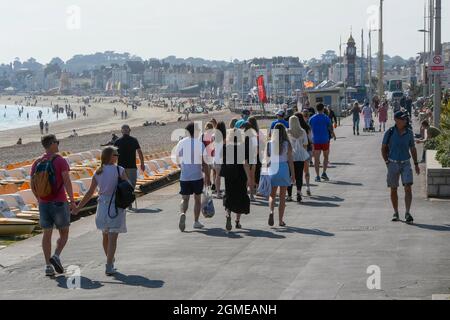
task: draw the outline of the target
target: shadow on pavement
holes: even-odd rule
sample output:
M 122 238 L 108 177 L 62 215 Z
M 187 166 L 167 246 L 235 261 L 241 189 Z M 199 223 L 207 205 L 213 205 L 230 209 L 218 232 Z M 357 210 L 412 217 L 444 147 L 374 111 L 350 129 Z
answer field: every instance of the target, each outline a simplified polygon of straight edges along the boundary
M 345 199 L 335 196 L 334 197 L 318 196 L 311 196 L 310 199 L 318 201 L 331 202 L 344 202 L 345 200 Z
M 352 166 L 356 165 L 354 163 L 342 162 L 332 162 L 329 167 L 330 169 L 331 167 L 332 166 Z
M 163 211 L 163 210 L 158 208 L 156 209 L 142 208 L 144 209 L 138 209 L 130 212 L 133 212 L 131 213 L 146 214 L 150 214 L 159 213 Z
M 276 228 L 276 231 L 282 233 L 297 233 L 301 234 L 318 236 L 329 237 L 333 237 L 336 235 L 335 234 L 322 231 L 323 230 L 313 229 L 306 229 L 294 227 L 289 227 L 289 226 L 285 228 Z
M 419 224 L 415 223 L 410 226 L 412 226 L 423 229 L 425 229 L 433 231 L 446 232 L 450 232 L 450 225 L 435 225 Z M 406 222 L 402 221 L 402 222 L 406 224 Z
M 123 284 L 130 286 L 142 287 L 147 288 L 155 288 L 153 289 L 161 288 L 163 287 L 165 282 L 161 280 L 151 280 L 142 276 L 132 275 L 125 275 L 121 273 L 118 273 L 113 276 L 114 279 L 119 281 Z
M 81 276 L 80 279 L 80 289 L 87 290 L 100 289 L 98 288 L 104 287 L 102 283 L 98 281 L 94 281 L 88 278 Z M 68 282 L 71 283 L 75 284 L 73 279 L 72 281 L 70 277 L 62 276 L 60 276 L 55 278 L 56 282 L 58 283 L 58 287 L 65 289 L 69 289 L 68 286 Z
M 243 238 L 242 236 L 233 232 L 227 232 L 226 230 L 218 228 L 213 228 L 211 229 L 205 229 L 197 231 L 189 232 L 185 232 L 188 233 L 195 233 L 202 234 L 208 236 L 215 237 L 219 237 L 235 239 L 239 239 Z
M 285 239 L 285 236 L 278 235 L 274 233 L 267 231 L 261 230 L 257 230 L 245 228 L 242 229 L 244 235 L 250 237 L 260 238 L 279 239 Z M 241 233 L 242 232 L 236 231 L 237 233 Z
M 305 201 L 301 203 L 303 206 L 314 207 L 329 207 L 331 208 L 336 207 L 340 207 L 339 205 L 334 203 L 328 202 L 315 202 Z
M 324 183 L 337 185 L 348 186 L 363 186 L 363 184 L 361 183 L 354 183 L 342 181 L 331 181 L 327 182 L 322 182 Z

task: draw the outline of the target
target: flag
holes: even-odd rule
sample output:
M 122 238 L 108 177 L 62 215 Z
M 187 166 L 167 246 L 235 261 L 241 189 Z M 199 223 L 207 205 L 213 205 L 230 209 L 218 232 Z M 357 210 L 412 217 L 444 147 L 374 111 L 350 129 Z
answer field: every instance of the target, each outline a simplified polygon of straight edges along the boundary
M 262 75 L 257 78 L 258 94 L 259 99 L 261 103 L 266 103 L 268 102 L 266 94 L 266 91 L 264 83 L 264 78 Z

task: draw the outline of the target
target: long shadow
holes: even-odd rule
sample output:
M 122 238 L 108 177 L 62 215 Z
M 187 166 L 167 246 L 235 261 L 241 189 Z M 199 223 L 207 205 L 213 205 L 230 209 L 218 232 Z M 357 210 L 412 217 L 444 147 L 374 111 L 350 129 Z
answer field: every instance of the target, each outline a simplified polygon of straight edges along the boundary
M 114 279 L 119 281 L 123 284 L 130 286 L 142 287 L 147 288 L 151 288 L 155 289 L 163 287 L 165 282 L 161 280 L 151 280 L 142 276 L 132 275 L 125 275 L 121 273 L 116 273 L 113 277 Z
M 301 234 L 318 236 L 329 237 L 334 237 L 335 235 L 336 234 L 326 232 L 318 229 L 306 229 L 295 227 L 289 227 L 289 226 L 285 228 L 280 229 L 278 228 L 275 230 L 280 233 L 297 233 Z
M 155 209 L 144 208 L 142 209 L 138 209 L 130 212 L 133 212 L 131 213 L 146 214 L 153 214 L 162 212 L 163 210 L 159 208 Z
M 433 231 L 446 232 L 450 232 L 450 225 L 435 225 L 419 224 L 415 223 L 410 225 L 411 226 L 419 228 Z M 406 224 L 405 220 L 404 222 L 403 220 L 402 222 Z
M 345 186 L 363 186 L 363 184 L 361 183 L 354 183 L 342 181 L 328 181 L 330 182 L 325 182 L 323 183 L 330 184 Z
M 101 288 L 103 285 L 102 283 L 98 281 L 94 281 L 88 278 L 81 276 L 80 277 L 80 287 L 78 288 L 85 290 L 92 290 Z M 70 277 L 63 276 L 59 276 L 55 278 L 55 279 L 58 284 L 58 287 L 65 289 L 69 289 L 68 285 L 68 281 L 71 285 L 78 285 L 76 284 L 76 280 L 75 278 L 71 279 Z
M 236 231 L 237 234 L 241 233 L 245 235 L 245 236 L 259 238 L 279 239 L 285 239 L 285 236 L 278 235 L 274 233 L 267 231 L 244 228 L 240 230 L 242 231 Z
M 342 162 L 333 162 L 332 161 L 331 166 L 352 166 L 356 165 L 354 163 Z
M 311 200 L 321 201 L 328 202 L 344 202 L 345 200 L 345 199 L 335 196 L 334 197 L 318 196 L 311 196 Z
M 227 238 L 234 239 L 239 239 L 243 238 L 242 236 L 234 232 L 227 232 L 226 230 L 218 228 L 214 228 L 210 229 L 205 229 L 197 231 L 187 232 L 185 233 L 195 233 L 202 234 L 206 236 L 215 237 Z
M 340 205 L 334 203 L 328 202 L 315 202 L 305 201 L 301 203 L 303 206 L 312 207 L 326 207 L 331 208 L 340 207 Z

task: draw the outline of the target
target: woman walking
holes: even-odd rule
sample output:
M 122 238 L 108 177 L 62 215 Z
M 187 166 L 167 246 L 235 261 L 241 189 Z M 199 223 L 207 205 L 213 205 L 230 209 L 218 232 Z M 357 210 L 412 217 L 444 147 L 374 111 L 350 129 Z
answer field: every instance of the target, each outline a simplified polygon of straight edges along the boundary
M 358 137 L 360 135 L 359 131 L 360 121 L 360 117 L 361 109 L 358 102 L 356 102 L 351 110 L 351 111 L 353 118 L 353 134 L 356 135 L 357 133 Z
M 305 130 L 306 133 L 308 138 L 308 142 L 307 151 L 309 155 L 309 158 L 305 161 L 304 166 L 304 173 L 306 185 L 307 189 L 306 188 L 307 196 L 311 196 L 310 181 L 310 168 L 313 156 L 313 152 L 312 133 L 311 127 L 308 125 L 307 121 L 309 113 L 307 112 L 302 113 L 297 113 L 296 115 L 299 119 L 301 127 Z
M 388 119 L 388 105 L 387 101 L 384 101 L 381 105 L 378 110 L 379 124 L 380 124 L 379 129 L 380 133 L 382 130 L 383 127 L 383 131 L 386 131 L 386 123 Z
M 255 202 L 256 188 L 256 170 L 258 159 L 257 155 L 258 151 L 258 139 L 257 132 L 253 126 L 250 122 L 246 122 L 242 127 L 244 129 L 245 137 L 245 148 L 246 158 L 248 162 L 249 166 L 248 189 L 249 187 L 250 200 Z
M 99 194 L 96 216 L 96 225 L 98 230 L 102 231 L 103 235 L 103 247 L 107 260 L 105 272 L 106 276 L 113 276 L 116 272 L 114 267 L 115 255 L 117 245 L 118 235 L 127 232 L 126 223 L 126 213 L 124 209 L 116 208 L 115 203 L 115 193 L 119 178 L 128 181 L 124 168 L 116 165 L 119 155 L 116 148 L 112 147 L 108 147 L 103 150 L 101 157 L 101 166 L 96 172 L 92 179 L 91 185 L 88 191 L 80 203 L 75 211 L 75 215 L 87 204 L 92 197 L 98 186 Z
M 309 155 L 306 149 L 308 145 L 308 138 L 305 130 L 301 127 L 299 119 L 297 116 L 294 116 L 289 119 L 289 124 L 288 135 L 292 148 L 292 153 L 294 168 L 294 174 L 296 182 L 297 192 L 297 201 L 298 203 L 302 202 L 302 197 L 303 177 L 304 167 L 305 161 L 308 161 Z M 288 196 L 287 201 L 292 201 L 292 196 L 293 186 L 291 185 L 288 189 Z
M 216 197 L 221 200 L 223 197 L 221 189 L 221 171 L 223 163 L 223 151 L 225 143 L 226 135 L 226 124 L 222 121 L 217 124 L 215 133 L 213 137 L 214 145 L 214 155 L 213 166 L 216 173 L 214 182 L 216 191 Z
M 274 226 L 274 212 L 277 193 L 279 188 L 279 226 L 285 228 L 286 224 L 283 219 L 285 210 L 287 189 L 291 184 L 295 184 L 294 167 L 292 153 L 292 147 L 288 137 L 286 129 L 283 124 L 280 123 L 276 125 L 268 147 L 268 155 L 270 158 L 270 163 L 269 174 L 271 178 L 271 182 L 272 190 L 269 199 L 270 213 L 268 222 L 269 226 Z
M 225 194 L 223 200 L 223 204 L 226 211 L 226 231 L 232 231 L 231 214 L 236 213 L 236 229 L 241 229 L 240 219 L 242 214 L 246 215 L 250 213 L 250 201 L 247 190 L 247 183 L 249 179 L 250 172 L 249 171 L 248 159 L 243 159 L 242 152 L 245 148 L 244 134 L 241 130 L 236 129 L 229 132 L 223 152 L 223 162 L 221 175 L 225 178 Z

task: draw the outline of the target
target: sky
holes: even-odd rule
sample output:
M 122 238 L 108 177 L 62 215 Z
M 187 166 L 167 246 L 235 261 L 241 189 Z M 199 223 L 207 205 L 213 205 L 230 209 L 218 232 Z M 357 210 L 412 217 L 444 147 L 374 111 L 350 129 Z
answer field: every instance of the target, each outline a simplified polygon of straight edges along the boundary
M 318 58 L 328 49 L 339 51 L 340 36 L 346 42 L 352 29 L 359 51 L 361 46 L 361 28 L 366 30 L 365 40 L 367 45 L 368 22 L 376 20 L 375 9 L 379 0 L 125 0 L 1 0 L 0 5 L 0 63 L 8 63 L 19 57 L 22 61 L 32 57 L 43 63 L 47 63 L 56 56 L 66 60 L 77 54 L 87 54 L 106 51 L 128 52 L 145 58 L 164 58 L 172 54 L 182 58 L 197 57 L 230 61 L 234 59 L 244 60 L 255 57 L 296 56 L 302 59 Z M 423 34 L 416 31 L 423 28 L 424 0 L 384 0 L 385 53 L 392 56 L 399 55 L 405 58 L 416 56 L 418 52 L 423 51 Z M 450 41 L 450 2 L 443 0 L 442 42 Z M 374 54 L 378 36 L 373 35 Z

